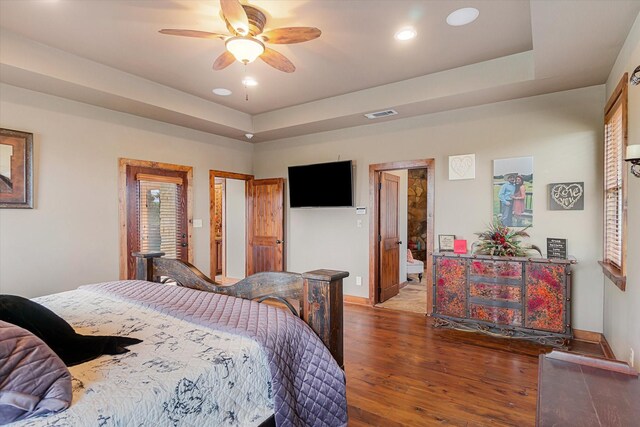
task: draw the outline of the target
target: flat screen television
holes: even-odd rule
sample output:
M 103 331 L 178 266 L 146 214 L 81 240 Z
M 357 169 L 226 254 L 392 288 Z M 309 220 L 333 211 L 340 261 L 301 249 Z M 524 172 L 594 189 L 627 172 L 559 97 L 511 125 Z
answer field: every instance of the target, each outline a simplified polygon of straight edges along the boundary
M 337 162 L 295 166 L 289 166 L 288 173 L 290 208 L 331 207 L 353 207 L 352 161 L 341 161 Z

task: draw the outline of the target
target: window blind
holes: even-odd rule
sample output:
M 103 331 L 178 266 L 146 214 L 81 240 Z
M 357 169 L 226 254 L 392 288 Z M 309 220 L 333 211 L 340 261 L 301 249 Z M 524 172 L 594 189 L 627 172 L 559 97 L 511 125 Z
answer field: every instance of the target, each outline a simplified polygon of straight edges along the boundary
M 165 252 L 165 257 L 180 259 L 182 255 L 182 235 L 186 231 L 182 230 L 183 221 L 181 215 L 180 203 L 184 186 L 175 182 L 165 182 L 149 181 L 147 176 L 143 176 L 138 181 L 138 223 L 140 252 Z
M 613 104 L 605 117 L 605 142 L 604 167 L 604 261 L 609 264 L 623 271 L 624 255 L 624 210 L 624 190 L 623 186 L 624 172 L 625 129 L 623 104 L 624 100 L 620 99 Z

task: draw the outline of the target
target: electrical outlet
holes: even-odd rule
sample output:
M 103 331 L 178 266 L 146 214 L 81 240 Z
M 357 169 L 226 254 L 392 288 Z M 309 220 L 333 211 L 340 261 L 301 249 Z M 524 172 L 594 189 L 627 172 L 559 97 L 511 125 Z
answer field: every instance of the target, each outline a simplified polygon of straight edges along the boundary
M 362 286 L 362 277 L 360 276 L 356 276 L 356 285 L 358 286 Z
M 632 367 L 634 367 L 634 349 L 632 348 L 630 348 L 629 357 L 629 365 Z

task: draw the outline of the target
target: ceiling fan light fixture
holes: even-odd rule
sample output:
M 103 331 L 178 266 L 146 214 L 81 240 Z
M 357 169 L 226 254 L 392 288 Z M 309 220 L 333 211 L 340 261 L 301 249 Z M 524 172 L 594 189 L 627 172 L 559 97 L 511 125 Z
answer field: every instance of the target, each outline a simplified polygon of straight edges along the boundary
M 252 62 L 264 53 L 265 48 L 263 43 L 259 40 L 248 36 L 238 36 L 236 37 L 232 37 L 227 40 L 225 44 L 228 51 L 239 61 L 246 64 Z
M 466 25 L 474 21 L 478 18 L 479 14 L 479 10 L 471 7 L 457 9 L 447 16 L 446 21 L 450 26 L 461 26 Z

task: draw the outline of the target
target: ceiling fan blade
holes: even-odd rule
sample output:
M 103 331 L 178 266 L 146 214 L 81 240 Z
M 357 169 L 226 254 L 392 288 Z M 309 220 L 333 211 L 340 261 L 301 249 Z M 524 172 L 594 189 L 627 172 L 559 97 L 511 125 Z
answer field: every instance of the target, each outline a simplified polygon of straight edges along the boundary
M 320 29 L 312 27 L 284 27 L 282 28 L 274 29 L 261 34 L 260 37 L 266 42 L 276 44 L 291 44 L 305 42 L 317 38 L 322 34 Z
M 238 34 L 243 36 L 248 34 L 249 30 L 249 23 L 247 15 L 239 0 L 220 0 L 222 12 L 227 21 L 228 21 Z
M 229 36 L 224 34 L 207 32 L 194 30 L 172 29 L 163 29 L 158 32 L 163 34 L 190 37 L 212 39 L 221 39 L 223 40 Z
M 264 53 L 260 57 L 263 61 L 274 68 L 287 73 L 292 73 L 297 69 L 292 62 L 280 53 L 274 50 L 266 47 Z
M 236 60 L 234 56 L 229 52 L 225 50 L 214 62 L 213 67 L 214 70 L 221 70 L 225 68 L 231 64 Z

